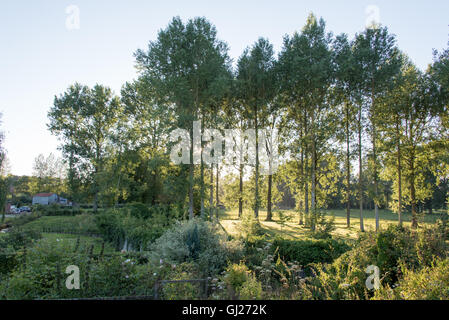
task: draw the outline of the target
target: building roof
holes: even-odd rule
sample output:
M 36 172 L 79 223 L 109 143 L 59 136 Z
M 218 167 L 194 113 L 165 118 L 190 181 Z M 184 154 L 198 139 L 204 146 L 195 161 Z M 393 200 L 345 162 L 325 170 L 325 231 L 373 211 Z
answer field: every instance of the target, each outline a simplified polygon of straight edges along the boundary
M 36 197 L 49 197 L 55 194 L 53 193 L 39 193 L 33 196 Z

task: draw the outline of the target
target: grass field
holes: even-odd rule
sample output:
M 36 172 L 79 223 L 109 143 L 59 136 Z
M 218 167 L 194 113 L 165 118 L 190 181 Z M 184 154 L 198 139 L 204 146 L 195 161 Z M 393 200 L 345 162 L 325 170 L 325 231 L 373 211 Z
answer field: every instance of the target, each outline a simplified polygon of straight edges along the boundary
M 266 217 L 266 211 L 261 210 L 259 214 L 259 218 L 262 226 L 267 233 L 271 235 L 280 235 L 285 238 L 290 239 L 302 239 L 310 234 L 309 230 L 299 225 L 299 217 L 298 213 L 292 210 L 284 210 L 283 213 L 291 217 L 291 220 L 285 224 L 281 231 L 278 214 L 273 211 L 273 222 L 268 222 L 264 221 Z M 335 223 L 336 229 L 332 234 L 337 238 L 352 239 L 356 239 L 360 230 L 360 226 L 359 211 L 355 209 L 351 211 L 351 227 L 347 229 L 346 220 L 346 210 L 327 210 L 326 215 L 328 218 L 335 217 Z M 238 234 L 238 228 L 236 228 L 240 223 L 237 209 L 233 209 L 220 212 L 220 222 L 228 233 L 234 235 Z M 380 224 L 381 229 L 387 228 L 389 224 L 398 224 L 398 218 L 397 214 L 388 210 L 379 210 Z M 375 230 L 375 214 L 374 210 L 364 210 L 363 213 L 365 231 L 371 231 Z M 426 215 L 419 218 L 420 224 L 424 226 L 435 223 L 443 211 L 434 211 L 433 215 Z M 403 213 L 404 226 L 411 226 L 411 213 Z M 245 214 L 251 214 L 248 210 Z
M 85 236 L 81 235 L 81 236 L 77 235 L 56 233 L 42 233 L 43 239 L 47 239 L 51 241 L 64 243 L 74 247 L 75 249 L 76 243 L 78 238 L 80 238 L 80 244 L 79 248 L 80 251 L 85 250 L 87 251 L 94 244 L 93 253 L 98 255 L 101 251 L 103 239 L 94 237 Z M 114 248 L 110 244 L 106 242 L 104 249 L 104 253 L 111 253 L 115 252 Z
M 99 232 L 94 221 L 94 216 L 87 214 L 81 214 L 83 215 L 69 216 L 44 216 L 38 219 L 33 221 L 26 224 L 22 227 L 23 229 L 34 230 L 39 232 L 64 233 L 87 234 L 96 234 Z

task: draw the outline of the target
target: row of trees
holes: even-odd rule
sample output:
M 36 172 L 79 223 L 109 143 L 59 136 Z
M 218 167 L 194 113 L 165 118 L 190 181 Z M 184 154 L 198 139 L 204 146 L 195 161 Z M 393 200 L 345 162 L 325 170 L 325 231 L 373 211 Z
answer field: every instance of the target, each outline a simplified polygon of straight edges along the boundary
M 138 79 L 123 86 L 119 98 L 102 85 L 91 88 L 76 83 L 56 99 L 49 113 L 49 129 L 61 139 L 61 147 L 68 166 L 68 189 L 73 201 L 93 200 L 95 209 L 100 201 L 105 205 L 113 205 L 125 201 L 139 201 L 154 204 L 164 202 L 185 205 L 189 216 L 212 214 L 219 201 L 219 181 L 224 167 L 232 168 L 238 175 L 238 190 L 233 190 L 241 215 L 245 206 L 243 184 L 251 185 L 252 195 L 251 207 L 257 217 L 262 206 L 267 209 L 267 221 L 272 219 L 273 197 L 278 191 L 279 181 L 295 197 L 301 224 L 306 223 L 314 230 L 318 210 L 326 206 L 330 196 L 344 195 L 349 227 L 352 198 L 357 197 L 360 210 L 360 229 L 364 231 L 363 216 L 364 202 L 373 199 L 376 218 L 376 228 L 380 227 L 378 208 L 385 204 L 383 188 L 392 188 L 400 223 L 404 206 L 410 205 L 414 227 L 417 223 L 416 204 L 431 199 L 434 186 L 448 179 L 448 128 L 449 55 L 447 51 L 441 54 L 435 53 L 435 61 L 425 73 L 421 71 L 397 48 L 394 37 L 385 26 L 371 26 L 350 40 L 345 34 L 334 36 L 326 31 L 324 21 L 310 14 L 302 31 L 285 37 L 282 50 L 277 57 L 269 40 L 261 38 L 241 55 L 234 69 L 226 43 L 218 39 L 215 27 L 204 18 L 196 18 L 184 23 L 176 17 L 146 49 L 135 52 Z M 206 164 L 204 150 L 208 142 L 195 143 L 194 134 L 204 134 L 204 127 L 220 129 L 255 129 L 255 166 L 248 166 L 238 157 L 230 163 Z M 278 129 L 280 140 L 281 168 L 275 175 L 261 176 L 259 151 L 264 143 L 270 153 L 274 147 L 268 139 L 260 138 L 259 131 L 266 128 Z M 169 154 L 174 142 L 170 140 L 170 133 L 179 127 L 190 132 L 190 166 L 176 166 L 170 161 Z M 193 121 L 200 121 L 201 132 L 195 132 Z M 264 179 L 266 184 L 262 203 L 261 188 Z M 236 143 L 240 147 L 245 143 L 242 139 Z M 196 157 L 194 150 L 199 150 L 200 157 Z

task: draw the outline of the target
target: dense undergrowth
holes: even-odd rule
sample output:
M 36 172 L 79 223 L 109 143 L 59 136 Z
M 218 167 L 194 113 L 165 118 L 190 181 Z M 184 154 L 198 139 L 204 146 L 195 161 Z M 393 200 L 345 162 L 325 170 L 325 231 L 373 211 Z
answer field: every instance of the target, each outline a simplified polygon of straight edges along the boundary
M 446 221 L 441 221 L 432 227 L 416 230 L 394 226 L 376 233 L 363 233 L 355 243 L 334 239 L 324 231 L 319 236 L 298 240 L 288 240 L 266 234 L 255 219 L 245 217 L 241 224 L 242 231 L 239 237 L 230 237 L 218 223 L 197 218 L 187 221 L 181 221 L 182 212 L 170 206 L 147 207 L 141 204 L 132 204 L 119 209 L 103 210 L 97 213 L 83 213 L 75 215 L 46 215 L 20 222 L 9 232 L 0 237 L 0 297 L 6 299 L 96 298 L 100 297 L 143 296 L 154 298 L 155 292 L 160 299 L 427 299 L 444 299 L 448 298 L 449 270 L 447 241 L 448 237 Z M 41 231 L 60 230 L 62 224 L 69 233 L 98 233 L 109 246 L 115 247 L 116 251 L 107 251 L 80 238 L 76 241 L 58 241 L 42 236 Z M 71 265 L 79 266 L 80 273 L 80 290 L 68 290 L 65 285 L 66 268 Z M 380 273 L 380 289 L 368 290 L 366 283 L 368 277 L 367 266 L 378 266 Z M 207 279 L 208 284 L 206 293 L 202 283 L 169 283 L 161 286 L 159 280 L 187 280 Z

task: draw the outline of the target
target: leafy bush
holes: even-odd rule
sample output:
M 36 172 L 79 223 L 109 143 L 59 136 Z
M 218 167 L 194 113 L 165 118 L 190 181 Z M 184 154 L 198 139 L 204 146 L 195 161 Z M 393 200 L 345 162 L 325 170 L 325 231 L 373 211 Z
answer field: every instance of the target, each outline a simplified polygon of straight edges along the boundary
M 150 218 L 153 212 L 150 210 L 148 206 L 142 203 L 139 203 L 136 202 L 128 204 L 125 207 L 129 212 L 132 217 L 146 219 Z
M 42 214 L 37 212 L 35 212 L 31 214 L 22 215 L 18 217 L 13 218 L 10 220 L 8 220 L 8 224 L 13 227 L 19 227 L 38 219 L 42 217 Z
M 223 279 L 228 291 L 228 295 L 232 300 L 237 298 L 245 300 L 261 299 L 263 292 L 261 283 L 258 281 L 254 273 L 248 269 L 248 268 L 242 261 L 238 264 L 232 264 L 228 266 L 225 272 Z
M 427 266 L 417 272 L 404 267 L 402 271 L 404 276 L 399 281 L 396 287 L 393 289 L 389 286 L 382 287 L 381 289 L 376 292 L 373 299 L 382 300 L 380 299 L 397 300 L 449 300 L 449 259 L 441 260 L 440 259 L 433 262 L 431 266 Z
M 151 243 L 161 236 L 166 229 L 174 222 L 178 215 L 177 211 L 168 206 L 158 206 L 145 209 L 139 204 L 133 204 L 130 208 L 126 207 L 121 209 L 115 209 L 107 210 L 95 216 L 95 221 L 99 231 L 104 239 L 114 244 L 117 249 L 134 250 L 147 250 L 150 243 Z
M 79 208 L 75 208 L 62 206 L 58 204 L 52 204 L 47 206 L 39 205 L 34 205 L 33 208 L 33 212 L 38 213 L 45 216 L 73 216 L 78 215 L 84 213 L 84 210 L 83 210 Z
M 252 273 L 250 273 L 247 278 L 247 279 L 242 285 L 239 291 L 239 298 L 243 300 L 259 300 L 263 298 L 263 292 L 261 283 L 257 280 L 256 276 Z
M 279 256 L 285 261 L 295 261 L 301 265 L 306 266 L 312 263 L 329 263 L 331 262 L 342 254 L 350 249 L 350 248 L 345 242 L 331 239 L 329 240 L 317 240 L 313 239 L 307 240 L 295 240 L 275 239 L 273 242 L 272 250 L 278 250 Z
M 73 246 L 67 243 L 50 241 L 43 239 L 27 250 L 26 254 L 22 253 L 19 257 L 21 263 L 11 272 L 9 276 L 0 283 L 0 291 L 5 299 L 44 299 L 105 297 L 139 295 L 152 295 L 155 278 L 149 265 L 138 266 L 135 260 L 120 254 L 101 257 L 92 256 L 84 250 L 75 251 Z M 80 290 L 67 290 L 65 283 L 67 276 L 65 269 L 71 265 L 78 266 L 80 271 Z
M 225 282 L 229 288 L 231 288 L 234 292 L 238 292 L 244 283 L 247 279 L 250 272 L 250 271 L 246 265 L 242 262 L 238 263 L 240 264 L 232 264 L 227 267 L 226 272 L 225 278 Z
M 204 295 L 204 288 L 202 282 L 182 282 L 178 283 L 168 283 L 162 286 L 162 294 L 161 298 L 168 300 L 192 300 L 197 299 Z M 190 263 L 183 263 L 178 266 L 175 266 L 172 270 L 167 276 L 168 279 L 173 280 L 191 280 L 195 278 L 198 272 L 197 268 L 194 264 Z
M 39 233 L 32 231 L 27 231 L 16 229 L 14 229 L 9 232 L 1 237 L 0 238 L 0 273 L 6 274 L 12 271 L 20 262 L 17 256 L 17 251 L 31 245 L 33 242 L 41 237 Z
M 233 241 L 229 241 L 221 228 L 215 224 L 201 220 L 194 219 L 188 221 L 178 222 L 151 245 L 151 256 L 154 261 L 162 260 L 167 262 L 179 264 L 185 262 L 194 262 L 198 267 L 203 276 L 218 274 L 226 267 L 227 260 L 238 261 L 242 255 L 242 246 Z
M 397 285 L 398 281 L 403 277 L 402 270 L 408 269 L 417 270 L 432 265 L 435 258 L 446 258 L 447 249 L 442 235 L 437 228 L 424 230 L 419 232 L 391 225 L 388 229 L 377 234 L 369 233 L 361 237 L 353 249 L 345 253 L 330 265 L 315 265 L 315 276 L 303 287 L 305 299 L 368 299 L 374 294 L 365 287 L 365 282 L 367 278 L 366 268 L 371 265 L 379 267 L 381 283 L 385 286 L 392 287 Z
M 242 238 L 251 240 L 251 238 L 256 237 L 263 235 L 263 229 L 258 219 L 251 213 L 243 213 L 241 220 L 241 222 L 238 226 L 237 228 Z

